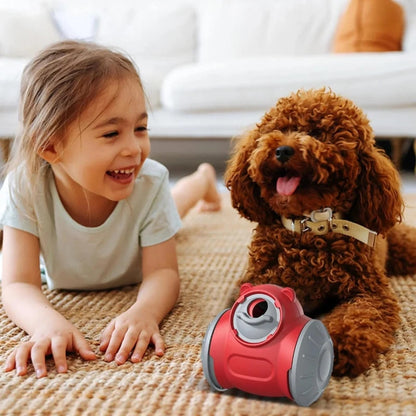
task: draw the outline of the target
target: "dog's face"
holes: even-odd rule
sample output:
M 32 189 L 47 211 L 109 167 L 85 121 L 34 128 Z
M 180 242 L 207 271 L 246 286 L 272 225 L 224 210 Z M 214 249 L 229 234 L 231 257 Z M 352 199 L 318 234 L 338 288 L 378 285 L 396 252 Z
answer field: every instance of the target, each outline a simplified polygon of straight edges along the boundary
M 361 173 L 356 151 L 357 143 L 341 132 L 337 132 L 328 125 L 324 129 L 319 121 L 315 127 L 312 123 L 301 126 L 288 125 L 278 130 L 260 132 L 256 148 L 250 156 L 248 172 L 253 181 L 258 184 L 261 190 L 261 196 L 276 213 L 286 216 L 301 216 L 314 210 L 329 207 L 338 212 L 344 213 L 349 211 L 354 201 L 357 184 L 357 177 Z
M 234 205 L 247 218 L 260 222 L 266 222 L 271 213 L 288 217 L 298 217 L 315 210 L 329 207 L 334 211 L 350 217 L 359 216 L 362 224 L 362 218 L 371 217 L 380 213 L 357 212 L 357 210 L 370 209 L 371 205 L 365 204 L 365 198 L 387 203 L 387 197 L 383 197 L 377 187 L 384 188 L 383 179 L 387 179 L 389 191 L 395 193 L 400 203 L 398 179 L 390 162 L 376 150 L 372 130 L 367 119 L 359 108 L 348 100 L 322 89 L 318 90 L 300 91 L 280 100 L 263 118 L 256 128 L 243 137 L 233 158 L 230 162 L 225 176 L 227 184 L 231 190 Z M 390 221 L 397 222 L 399 208 L 394 210 L 395 219 Z M 368 219 L 363 225 L 376 222 Z M 242 193 L 252 192 L 252 198 Z M 261 215 L 258 211 L 263 211 L 265 215 Z

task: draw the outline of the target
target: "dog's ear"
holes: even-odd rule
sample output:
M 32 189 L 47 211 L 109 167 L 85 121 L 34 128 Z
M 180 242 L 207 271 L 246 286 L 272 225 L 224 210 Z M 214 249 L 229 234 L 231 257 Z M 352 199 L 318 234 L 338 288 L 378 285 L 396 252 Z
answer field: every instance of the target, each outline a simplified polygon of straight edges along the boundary
M 360 152 L 359 159 L 361 166 L 361 173 L 358 179 L 358 195 L 351 211 L 351 219 L 364 226 L 383 235 L 394 225 L 402 220 L 402 217 L 404 205 L 400 190 L 400 181 L 398 172 L 391 161 L 383 151 L 372 146 Z
M 260 135 L 259 131 L 255 129 L 238 138 L 234 152 L 231 158 L 228 162 L 224 177 L 225 183 L 231 194 L 231 199 L 233 207 L 237 209 L 242 216 L 252 221 L 258 222 L 260 224 L 266 224 L 274 222 L 277 214 L 273 212 L 269 206 L 263 199 L 260 194 L 260 187 L 253 181 L 248 172 L 250 164 L 250 157 L 252 153 L 256 148 L 258 139 Z

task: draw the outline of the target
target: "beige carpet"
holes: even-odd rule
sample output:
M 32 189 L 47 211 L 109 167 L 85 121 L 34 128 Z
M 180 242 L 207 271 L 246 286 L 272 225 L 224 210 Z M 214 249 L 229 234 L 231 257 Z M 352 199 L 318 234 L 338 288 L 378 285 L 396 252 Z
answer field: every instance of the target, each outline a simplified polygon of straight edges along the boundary
M 161 328 L 169 348 L 163 358 L 157 358 L 149 352 L 142 363 L 118 365 L 105 363 L 101 358 L 95 362 L 86 362 L 73 355 L 69 357 L 69 373 L 57 375 L 50 360 L 48 377 L 37 380 L 31 370 L 28 376 L 18 377 L 13 373 L 0 372 L 0 415 L 6 415 L 180 415 L 257 415 L 323 415 L 390 415 L 416 415 L 416 276 L 399 277 L 392 279 L 392 285 L 402 304 L 402 325 L 397 334 L 395 345 L 378 363 L 365 374 L 356 379 L 332 379 L 320 400 L 309 408 L 301 408 L 286 399 L 267 399 L 236 392 L 219 394 L 211 392 L 204 378 L 200 358 L 201 343 L 209 322 L 225 308 L 233 285 L 244 269 L 252 225 L 239 218 L 226 199 L 225 207 L 221 213 L 201 215 L 190 213 L 178 237 L 178 250 L 182 280 L 182 292 L 178 303 Z M 109 320 L 133 302 L 137 288 L 128 287 L 121 290 L 102 292 L 82 293 L 58 291 L 45 293 L 55 307 L 80 328 L 97 348 L 99 335 Z M 4 366 L 5 356 L 26 336 L 15 327 L 0 308 L 0 366 Z M 416 225 L 416 195 L 409 202 L 406 219 Z

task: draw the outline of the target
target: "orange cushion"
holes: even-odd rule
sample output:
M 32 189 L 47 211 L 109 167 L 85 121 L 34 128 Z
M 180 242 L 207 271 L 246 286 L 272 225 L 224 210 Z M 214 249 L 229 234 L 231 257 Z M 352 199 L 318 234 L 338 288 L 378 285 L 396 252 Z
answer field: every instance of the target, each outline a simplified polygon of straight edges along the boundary
M 399 4 L 392 0 L 351 0 L 345 12 L 342 16 L 339 22 L 336 33 L 333 48 L 333 52 L 369 52 L 392 51 L 401 50 L 401 43 L 404 29 L 405 21 L 403 9 Z

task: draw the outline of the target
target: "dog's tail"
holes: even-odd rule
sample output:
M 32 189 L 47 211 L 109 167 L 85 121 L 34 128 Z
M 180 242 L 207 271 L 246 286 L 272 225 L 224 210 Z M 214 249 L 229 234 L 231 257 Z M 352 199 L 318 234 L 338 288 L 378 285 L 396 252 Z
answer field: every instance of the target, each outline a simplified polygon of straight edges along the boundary
M 412 275 L 416 274 L 416 228 L 410 226 L 405 224 L 398 224 L 388 231 L 387 235 L 388 247 L 388 252 L 386 266 L 387 275 Z

